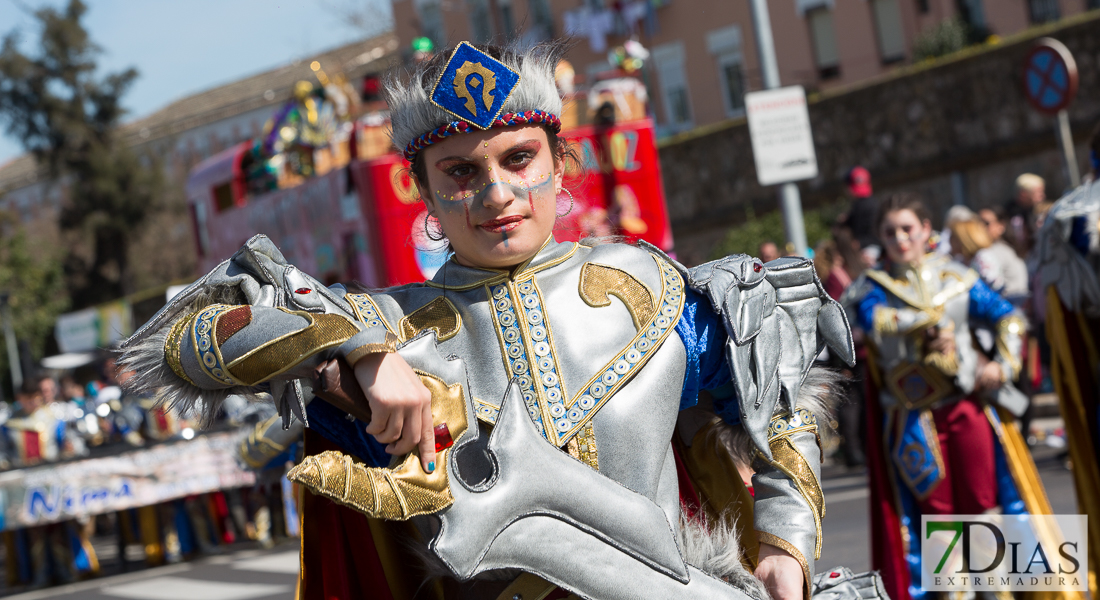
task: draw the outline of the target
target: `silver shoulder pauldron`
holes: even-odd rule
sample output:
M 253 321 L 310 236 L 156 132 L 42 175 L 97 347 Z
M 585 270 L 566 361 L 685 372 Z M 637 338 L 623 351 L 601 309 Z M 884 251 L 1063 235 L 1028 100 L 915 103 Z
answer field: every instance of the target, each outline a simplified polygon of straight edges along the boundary
M 729 336 L 726 352 L 739 398 L 741 418 L 749 435 L 760 452 L 771 459 L 767 435 L 769 423 L 777 411 L 780 398 L 786 399 L 786 410 L 793 413 L 801 386 L 817 355 L 826 345 L 848 364 L 855 364 L 854 347 L 847 318 L 840 305 L 826 294 L 809 259 L 781 258 L 766 265 L 748 255 L 736 255 L 707 263 L 691 269 L 680 268 L 689 287 L 706 296 L 722 319 Z

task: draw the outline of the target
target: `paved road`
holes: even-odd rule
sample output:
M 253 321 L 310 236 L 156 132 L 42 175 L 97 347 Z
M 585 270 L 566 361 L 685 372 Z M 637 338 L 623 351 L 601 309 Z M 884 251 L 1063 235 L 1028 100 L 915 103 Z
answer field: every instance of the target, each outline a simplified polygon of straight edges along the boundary
M 293 598 L 298 572 L 298 550 L 295 544 L 287 543 L 271 550 L 244 549 L 195 561 L 102 578 L 70 585 L 6 596 L 4 600 L 120 600 L 271 600 Z M 827 502 L 827 515 L 823 523 L 824 541 L 822 559 L 817 563 L 820 570 L 843 564 L 857 571 L 870 569 L 868 494 L 865 474 L 847 473 L 840 469 L 826 468 L 823 481 Z M 1057 457 L 1058 451 L 1040 447 L 1035 449 L 1036 462 L 1056 514 L 1076 513 L 1072 477 Z
M 281 600 L 293 598 L 298 574 L 298 549 L 296 544 L 286 544 L 270 550 L 247 549 L 190 562 L 144 570 L 132 573 L 101 578 L 84 582 L 8 596 L 6 600 Z

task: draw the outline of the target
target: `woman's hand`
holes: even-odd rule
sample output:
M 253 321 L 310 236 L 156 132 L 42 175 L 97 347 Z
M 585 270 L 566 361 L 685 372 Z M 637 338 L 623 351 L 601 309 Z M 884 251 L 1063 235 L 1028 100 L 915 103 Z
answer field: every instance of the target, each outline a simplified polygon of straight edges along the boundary
M 956 347 L 955 336 L 952 328 L 933 327 L 926 331 L 927 350 L 931 352 L 935 352 L 946 355 L 950 355 L 956 352 Z
M 435 468 L 435 444 L 431 406 L 431 394 L 410 366 L 397 353 L 376 353 L 366 355 L 354 365 L 355 376 L 367 399 L 371 410 L 371 420 L 365 431 L 382 443 L 388 444 L 386 452 L 396 455 L 407 454 L 419 445 L 421 462 L 425 472 L 432 473 Z
M 975 384 L 976 390 L 997 390 L 1002 386 L 1005 380 L 1001 364 L 995 361 L 990 361 L 979 367 Z
M 800 563 L 791 555 L 778 547 L 762 542 L 759 547 L 758 562 L 754 575 L 763 582 L 769 593 L 774 600 L 803 600 L 805 591 L 804 572 Z

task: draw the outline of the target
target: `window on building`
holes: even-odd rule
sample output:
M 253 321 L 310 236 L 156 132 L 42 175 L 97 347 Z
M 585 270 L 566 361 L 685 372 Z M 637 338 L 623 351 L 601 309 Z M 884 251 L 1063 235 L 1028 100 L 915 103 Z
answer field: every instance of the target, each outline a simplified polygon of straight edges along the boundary
M 1028 0 L 1029 15 L 1032 23 L 1044 23 L 1060 19 L 1060 10 L 1058 0 Z
M 1086 9 L 1089 10 L 1096 9 L 1100 8 L 1100 0 L 1086 0 Z
M 883 63 L 890 63 L 903 60 L 905 56 L 905 43 L 898 0 L 871 0 L 870 4 L 874 20 L 880 55 Z
M 444 24 L 440 0 L 415 0 L 415 7 L 420 20 L 421 34 L 431 40 L 437 49 L 445 47 L 447 44 L 446 29 Z
M 968 41 L 972 43 L 980 43 L 986 39 L 990 34 L 986 20 L 982 0 L 956 0 L 957 9 L 961 18 L 968 25 Z
M 823 79 L 838 77 L 840 73 L 839 54 L 837 48 L 836 37 L 832 10 L 826 6 L 822 5 L 807 11 L 805 14 L 809 27 L 814 54 L 815 62 L 819 72 L 819 76 Z
M 532 24 L 532 30 L 538 30 L 537 34 L 541 36 L 540 40 L 546 40 L 554 37 L 554 26 L 553 17 L 550 7 L 549 0 L 528 0 L 528 2 Z
M 503 29 L 503 34 L 506 39 L 512 40 L 517 33 L 516 29 L 514 9 L 511 0 L 498 0 L 498 6 L 500 11 L 501 21 L 501 25 Z
M 685 54 L 682 41 L 656 46 L 651 54 L 658 81 L 666 119 L 667 128 L 672 131 L 678 131 L 690 128 L 692 124 L 692 115 L 690 99 L 685 71 Z
M 471 37 L 475 43 L 487 43 L 491 41 L 493 36 L 491 18 L 489 8 L 488 0 L 466 0 L 471 31 Z
M 917 10 L 922 14 L 927 14 L 930 10 L 929 0 L 916 0 Z
M 706 33 L 706 38 L 708 50 L 715 58 L 718 71 L 718 79 L 723 102 L 727 116 L 732 117 L 744 114 L 744 96 L 746 89 L 744 78 L 741 32 L 739 27 L 735 25 Z

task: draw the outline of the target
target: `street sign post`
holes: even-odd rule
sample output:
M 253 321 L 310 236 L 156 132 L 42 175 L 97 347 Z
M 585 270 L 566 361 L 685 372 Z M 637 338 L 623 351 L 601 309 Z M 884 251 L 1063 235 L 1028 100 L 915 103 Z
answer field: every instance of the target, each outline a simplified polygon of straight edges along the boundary
M 1034 45 L 1025 59 L 1023 85 L 1026 98 L 1033 108 L 1040 112 L 1057 117 L 1058 122 L 1056 131 L 1066 164 L 1068 178 L 1073 187 L 1080 186 L 1080 175 L 1073 144 L 1067 109 L 1075 97 L 1078 86 L 1078 73 L 1074 58 L 1064 44 L 1052 38 L 1041 38 Z
M 781 85 L 768 7 L 766 0 L 751 0 L 750 4 L 761 72 L 765 89 L 770 90 L 778 89 Z M 785 234 L 789 245 L 794 247 L 795 254 L 799 256 L 808 256 L 808 246 L 798 186 L 791 182 L 780 184 L 779 195 L 783 213 Z
M 746 94 L 745 99 L 747 117 L 758 180 L 761 185 L 771 185 L 809 179 L 817 176 L 818 172 L 816 157 L 804 89 L 800 85 Z

